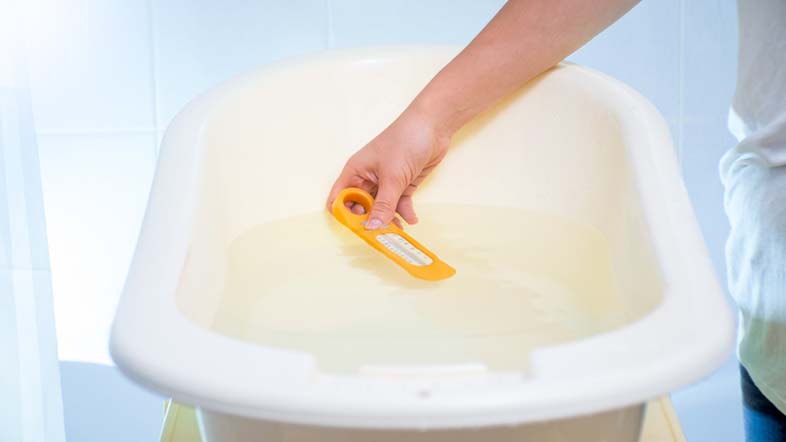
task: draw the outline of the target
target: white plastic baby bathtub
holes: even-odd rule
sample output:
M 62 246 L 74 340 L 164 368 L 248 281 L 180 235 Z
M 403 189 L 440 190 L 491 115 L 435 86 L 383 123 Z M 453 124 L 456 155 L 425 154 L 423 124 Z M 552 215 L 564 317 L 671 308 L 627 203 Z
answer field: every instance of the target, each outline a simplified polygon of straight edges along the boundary
M 273 235 L 247 252 L 270 264 L 290 241 L 304 259 L 280 258 L 286 262 L 252 267 L 241 287 L 272 279 L 278 282 L 227 308 L 232 270 L 229 253 L 234 241 L 252 228 L 323 210 L 326 193 L 346 158 L 388 124 L 457 50 L 445 46 L 349 49 L 276 64 L 230 81 L 197 99 L 179 114 L 166 133 L 141 235 L 114 323 L 110 352 L 120 369 L 135 381 L 197 408 L 205 441 L 484 440 L 591 441 L 636 441 L 645 402 L 705 376 L 726 357 L 732 342 L 732 320 L 712 270 L 683 185 L 666 124 L 650 103 L 620 82 L 583 67 L 567 64 L 555 67 L 458 133 L 442 166 L 418 192 L 415 204 L 463 204 L 526 210 L 577 223 L 597 231 L 607 250 L 609 282 L 606 292 L 614 292 L 616 323 L 569 339 L 536 341 L 530 348 L 514 344 L 538 334 L 540 328 L 500 329 L 511 317 L 509 303 L 496 304 L 503 282 L 488 281 L 469 301 L 442 296 L 433 309 L 406 309 L 430 296 L 401 289 L 378 307 L 365 296 L 347 297 L 333 279 L 308 276 L 309 255 L 333 252 L 297 243 L 299 235 Z M 266 322 L 296 328 L 297 339 L 267 343 L 215 326 L 220 321 L 244 330 L 256 326 L 245 311 L 260 311 L 258 301 L 278 291 L 301 301 L 260 310 Z M 576 275 L 601 273 L 584 243 L 570 242 L 549 272 L 576 279 L 565 290 L 579 293 L 589 284 Z M 363 330 L 391 329 L 388 335 L 331 334 L 340 318 L 364 317 Z M 456 306 L 447 339 L 437 315 Z M 346 278 L 374 278 L 373 271 L 361 268 Z M 398 311 L 407 311 L 407 329 L 394 322 Z M 557 330 L 575 325 L 565 318 L 549 323 Z M 443 353 L 453 351 L 445 362 L 432 362 L 429 355 Z M 517 236 L 516 226 L 502 220 L 499 228 Z M 480 330 L 470 325 L 479 316 L 487 317 Z M 307 351 L 311 342 L 321 341 L 323 351 Z M 391 265 L 383 260 L 371 258 L 373 268 Z M 436 251 L 450 263 L 451 248 Z M 381 278 L 379 288 L 397 285 Z M 540 320 L 522 308 L 527 321 Z M 291 290 L 290 283 L 313 289 Z M 593 310 L 592 297 L 581 308 Z

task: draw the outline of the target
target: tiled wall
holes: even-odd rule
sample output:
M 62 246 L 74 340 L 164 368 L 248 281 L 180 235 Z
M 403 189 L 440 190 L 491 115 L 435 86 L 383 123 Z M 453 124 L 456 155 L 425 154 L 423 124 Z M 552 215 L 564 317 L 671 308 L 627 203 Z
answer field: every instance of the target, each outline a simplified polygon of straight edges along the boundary
M 334 47 L 396 43 L 467 43 L 505 2 L 498 0 L 434 0 L 422 1 L 308 0 L 284 1 L 138 0 L 31 0 L 30 73 L 42 165 L 61 358 L 108 361 L 106 346 L 111 317 L 131 257 L 155 163 L 157 142 L 170 119 L 189 99 L 214 84 L 253 67 L 279 59 Z M 722 277 L 723 243 L 727 229 L 716 170 L 717 158 L 734 142 L 725 130 L 725 113 L 733 91 L 736 48 L 736 24 L 734 0 L 644 0 L 632 12 L 573 56 L 571 60 L 598 68 L 630 84 L 654 102 L 670 124 L 683 166 L 685 178 L 716 267 Z

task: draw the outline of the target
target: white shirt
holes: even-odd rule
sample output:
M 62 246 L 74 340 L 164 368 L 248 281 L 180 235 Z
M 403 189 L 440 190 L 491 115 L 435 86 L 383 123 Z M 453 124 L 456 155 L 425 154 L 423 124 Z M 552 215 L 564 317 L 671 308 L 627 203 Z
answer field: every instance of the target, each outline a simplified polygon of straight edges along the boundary
M 770 166 L 786 165 L 786 0 L 738 0 L 739 29 L 739 46 L 736 90 L 729 118 L 729 128 L 740 142 L 738 149 L 742 152 L 755 152 Z
M 725 205 L 731 226 L 731 232 L 726 246 L 729 288 L 740 309 L 738 356 L 759 389 L 779 410 L 786 414 L 786 0 L 738 0 L 739 30 L 739 46 L 737 86 L 729 118 L 729 127 L 740 143 L 721 159 L 721 176 L 726 190 Z

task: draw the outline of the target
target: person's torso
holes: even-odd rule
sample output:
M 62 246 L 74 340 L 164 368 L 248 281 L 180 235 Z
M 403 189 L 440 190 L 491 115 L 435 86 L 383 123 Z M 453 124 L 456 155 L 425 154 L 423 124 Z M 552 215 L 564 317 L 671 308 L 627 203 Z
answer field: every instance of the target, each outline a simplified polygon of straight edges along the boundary
M 786 0 L 738 0 L 739 26 L 739 47 L 736 91 L 729 117 L 729 128 L 740 142 L 725 154 L 720 165 L 721 178 L 726 189 L 725 206 L 732 228 L 726 247 L 729 288 L 740 310 L 740 325 L 738 356 L 758 388 L 780 410 L 786 415 L 786 232 L 786 115 Z
M 768 165 L 786 165 L 786 0 L 738 0 L 739 30 L 739 46 L 736 90 L 730 115 L 730 129 L 740 142 L 739 150 L 757 152 Z

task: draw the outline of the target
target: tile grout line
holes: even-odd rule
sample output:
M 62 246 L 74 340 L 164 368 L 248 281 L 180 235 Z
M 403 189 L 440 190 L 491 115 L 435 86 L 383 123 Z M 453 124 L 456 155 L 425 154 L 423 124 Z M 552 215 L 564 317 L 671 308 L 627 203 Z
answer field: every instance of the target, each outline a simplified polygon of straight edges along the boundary
M 681 168 L 682 168 L 684 152 L 684 137 L 685 125 L 684 116 L 685 66 L 685 4 L 686 0 L 679 0 L 679 23 L 678 62 L 678 111 L 677 134 L 677 153 Z
M 74 136 L 97 135 L 128 135 L 139 134 L 156 133 L 156 127 L 143 127 L 135 128 L 131 127 L 129 128 L 115 128 L 107 129 L 93 128 L 71 129 L 44 129 L 36 130 L 36 136 Z
M 156 69 L 157 49 L 157 45 L 155 27 L 154 0 L 147 0 L 148 10 L 148 30 L 149 48 L 148 52 L 149 56 L 151 91 L 151 110 L 153 129 L 153 144 L 152 142 L 154 168 L 157 161 L 158 153 L 158 134 L 159 130 L 158 123 L 158 85 Z
M 326 44 L 328 49 L 335 48 L 334 33 L 333 10 L 333 4 L 332 0 L 325 0 L 326 16 Z

